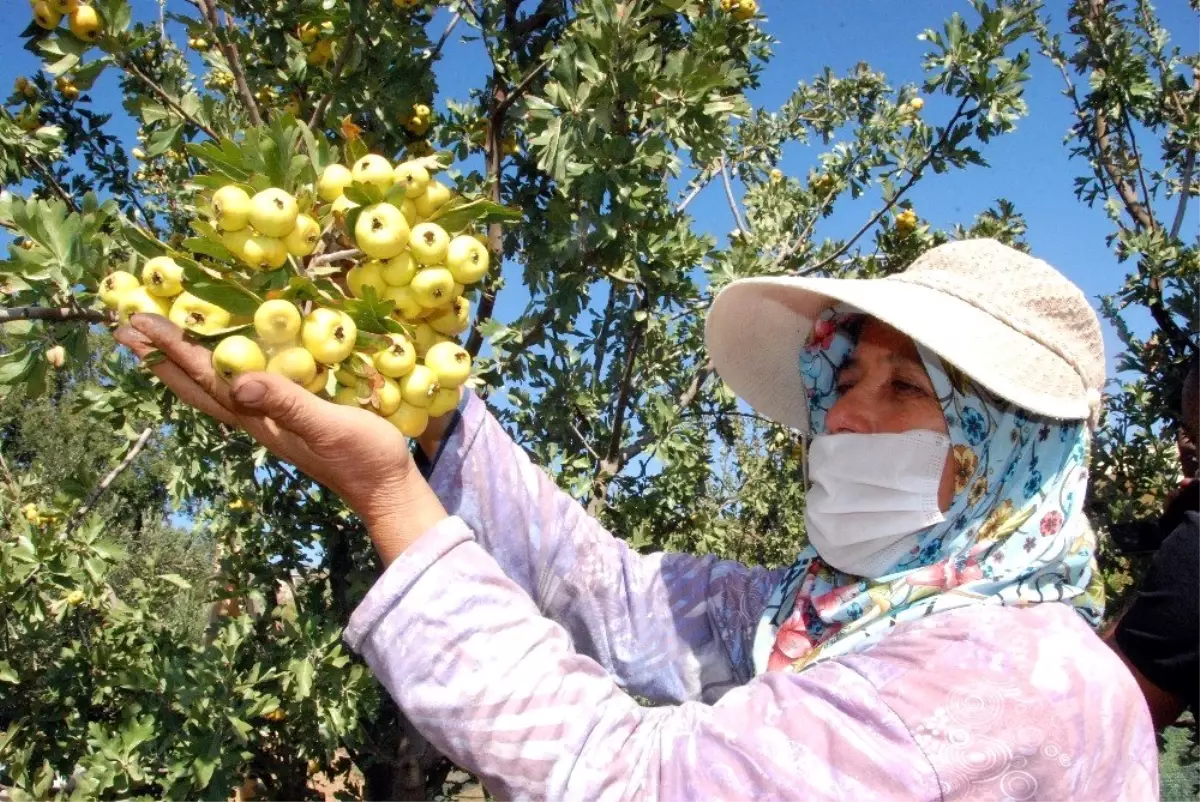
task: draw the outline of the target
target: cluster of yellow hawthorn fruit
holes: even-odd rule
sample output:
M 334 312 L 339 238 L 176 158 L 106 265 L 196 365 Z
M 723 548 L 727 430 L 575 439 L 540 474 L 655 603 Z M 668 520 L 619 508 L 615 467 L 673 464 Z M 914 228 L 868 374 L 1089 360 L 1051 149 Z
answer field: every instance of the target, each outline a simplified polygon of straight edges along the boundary
M 720 7 L 722 11 L 733 16 L 738 22 L 746 22 L 756 17 L 759 10 L 758 3 L 754 0 L 720 0 Z
M 70 32 L 79 39 L 86 42 L 93 42 L 100 37 L 101 29 L 101 17 L 94 7 L 80 2 L 80 0 L 30 0 L 33 17 L 36 24 L 45 30 L 55 30 L 66 16 Z
M 334 227 L 346 227 L 347 212 L 358 205 L 344 193 L 351 184 L 374 186 L 386 196 L 396 183 L 405 186 L 404 200 L 398 205 L 385 201 L 359 208 L 353 230 L 343 231 L 358 251 L 347 259 L 354 264 L 341 277 L 350 296 L 364 298 L 368 293 L 393 303 L 392 315 L 406 333 L 361 335 L 349 313 L 318 301 L 305 311 L 287 297 L 270 297 L 260 304 L 251 320 L 239 319 L 226 310 L 187 291 L 184 267 L 167 255 L 147 259 L 139 277 L 125 271 L 112 272 L 100 282 L 99 297 L 124 323 L 134 313 L 155 313 L 198 335 L 224 336 L 213 349 L 213 369 L 226 381 L 246 372 L 266 370 L 286 377 L 313 393 L 325 394 L 335 402 L 374 411 L 411 438 L 423 432 L 430 418 L 445 414 L 456 407 L 460 388 L 470 376 L 472 359 L 454 338 L 470 327 L 470 303 L 463 293 L 487 275 L 490 253 L 481 238 L 468 232 L 453 237 L 432 218 L 453 196 L 453 191 L 433 178 L 420 159 L 394 165 L 381 155 L 368 154 L 349 167 L 335 163 L 324 167 L 315 188 Z M 297 198 L 280 188 L 266 188 L 252 195 L 233 183 L 211 194 L 212 221 L 226 249 L 254 272 L 275 270 L 312 254 L 324 235 L 316 218 L 301 211 Z M 232 331 L 252 323 L 254 337 Z

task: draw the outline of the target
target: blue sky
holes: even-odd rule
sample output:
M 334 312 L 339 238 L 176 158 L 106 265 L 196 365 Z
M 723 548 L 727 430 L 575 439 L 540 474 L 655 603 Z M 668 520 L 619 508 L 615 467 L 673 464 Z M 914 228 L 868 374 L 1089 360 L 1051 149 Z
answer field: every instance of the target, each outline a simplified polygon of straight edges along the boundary
M 1055 67 L 1035 56 L 1026 96 L 1031 111 L 1014 133 L 994 140 L 983 152 L 991 166 L 958 171 L 924 180 L 910 197 L 921 216 L 940 228 L 967 221 L 1002 196 L 1015 203 L 1029 223 L 1028 238 L 1036 254 L 1063 270 L 1093 299 L 1117 289 L 1125 272 L 1104 242 L 1112 227 L 1101 209 L 1090 209 L 1075 200 L 1072 181 L 1084 165 L 1067 161 L 1063 138 L 1070 124 L 1069 104 L 1061 95 L 1062 81 Z M 973 12 L 965 1 L 930 0 L 920 3 L 886 3 L 879 0 L 759 0 L 766 19 L 763 26 L 779 43 L 751 102 L 769 109 L 777 108 L 793 90 L 797 80 L 812 78 L 826 65 L 842 73 L 861 60 L 886 73 L 894 86 L 922 81 L 921 60 L 926 45 L 916 38 L 923 29 L 939 26 L 954 10 L 973 20 Z M 469 88 L 480 85 L 487 69 L 479 42 L 464 41 L 471 29 L 459 25 L 438 68 L 441 106 L 448 99 L 466 100 Z M 713 184 L 690 207 L 699 228 L 721 238 L 735 226 L 719 185 Z M 1196 51 L 1197 19 L 1185 0 L 1162 0 L 1157 4 L 1163 20 L 1185 51 Z M 96 106 L 116 112 L 117 131 L 132 149 L 136 127 L 120 112 L 115 71 L 107 71 L 91 93 Z M 844 207 L 817 229 L 817 237 L 845 235 L 857 228 L 878 204 L 874 196 Z M 10 86 L 14 78 L 38 69 L 36 58 L 15 46 L 16 38 L 9 34 L 0 61 L 0 87 Z M 781 167 L 789 174 L 803 175 L 819 151 L 814 147 L 790 149 Z M 519 313 L 525 300 L 519 287 L 511 284 L 502 294 L 495 312 L 506 321 Z M 930 123 L 944 121 L 953 109 L 949 98 L 929 97 L 923 114 Z M 148 21 L 158 17 L 158 4 L 152 0 L 134 0 L 135 17 Z M 195 9 L 181 0 L 167 0 L 167 10 L 189 15 Z M 446 12 L 439 12 L 430 27 L 434 38 L 444 29 Z M 1110 366 L 1119 344 L 1109 330 L 1107 338 Z M 1133 317 L 1134 330 L 1148 331 L 1148 319 Z M 1061 14 L 1066 0 L 1052 0 L 1047 4 Z M 7 0 L 23 17 L 25 4 Z

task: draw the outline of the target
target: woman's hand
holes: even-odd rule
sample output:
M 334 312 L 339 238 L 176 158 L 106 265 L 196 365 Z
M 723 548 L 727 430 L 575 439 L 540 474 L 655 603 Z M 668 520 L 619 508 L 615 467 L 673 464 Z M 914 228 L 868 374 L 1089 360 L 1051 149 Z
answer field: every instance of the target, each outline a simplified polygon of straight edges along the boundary
M 387 421 L 367 411 L 326 402 L 283 377 L 267 373 L 247 373 L 228 385 L 215 374 L 208 349 L 186 340 L 181 329 L 160 316 L 140 314 L 115 332 L 116 339 L 142 358 L 157 349 L 166 357 L 149 368 L 186 403 L 229 425 L 242 428 L 275 455 L 291 463 L 339 495 L 364 520 L 386 565 L 426 529 L 446 517 L 445 511 L 413 465 L 405 437 Z

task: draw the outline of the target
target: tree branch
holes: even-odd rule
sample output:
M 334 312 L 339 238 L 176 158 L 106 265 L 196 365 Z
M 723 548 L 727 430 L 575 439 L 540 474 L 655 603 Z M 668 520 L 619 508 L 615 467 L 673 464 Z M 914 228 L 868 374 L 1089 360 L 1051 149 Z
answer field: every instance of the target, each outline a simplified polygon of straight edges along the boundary
M 80 507 L 72 514 L 71 519 L 66 531 L 70 533 L 93 508 L 103 494 L 119 476 L 123 472 L 129 467 L 144 448 L 154 431 L 153 426 L 147 426 L 141 433 L 122 461 L 105 476 Z
M 430 52 L 429 61 L 435 61 L 439 56 L 444 46 L 452 32 L 462 18 L 461 13 L 456 12 L 450 20 L 446 28 L 433 48 Z
M 322 265 L 356 257 L 362 255 L 361 251 L 357 249 L 347 249 L 317 256 L 311 259 L 308 263 L 309 267 Z
M 28 158 L 30 164 L 43 180 L 67 206 L 73 212 L 78 213 L 79 209 L 73 198 L 70 195 L 54 176 L 47 167 L 42 164 L 35 156 L 29 155 Z
M 696 371 L 688 385 L 678 398 L 674 412 L 677 417 L 682 417 L 684 412 L 696 401 L 703 386 L 716 369 L 710 360 L 706 360 Z M 622 467 L 637 456 L 655 440 L 654 432 L 645 431 L 622 452 L 621 461 Z
M 519 99 L 537 77 L 548 68 L 552 59 L 548 58 L 544 58 L 538 65 L 529 71 L 526 75 L 507 95 L 497 108 L 497 114 L 502 115 Z
M 330 89 L 319 100 L 308 122 L 308 126 L 311 130 L 316 127 L 323 117 L 326 109 L 332 101 L 334 92 L 338 81 L 347 63 L 356 43 L 356 27 L 352 24 L 347 28 L 344 45 L 330 75 Z
M 232 73 L 240 96 L 254 126 L 261 126 L 263 122 L 255 100 L 247 82 L 237 47 L 233 42 L 231 34 L 233 27 L 227 14 L 225 21 L 225 26 L 221 25 L 214 0 L 197 0 L 211 33 L 223 52 Z
M 1177 240 L 1183 224 L 1191 190 L 1191 183 L 1196 160 L 1196 150 L 1188 149 L 1186 157 L 1180 187 L 1180 199 L 1170 231 L 1170 237 Z
M 58 322 L 81 321 L 100 323 L 110 323 L 115 322 L 115 315 L 108 311 L 88 310 L 69 307 L 54 308 L 50 307 L 26 306 L 27 307 L 0 308 L 0 324 L 26 320 L 38 320 Z
M 748 233 L 749 230 L 741 214 L 737 203 L 733 193 L 727 162 L 722 158 L 720 171 L 724 187 L 725 194 L 733 216 L 738 229 L 744 233 Z
M 969 98 L 964 97 L 937 140 L 922 160 L 912 172 L 908 180 L 895 193 L 892 198 L 840 247 L 833 253 L 814 265 L 804 269 L 805 274 L 818 272 L 845 254 L 857 241 L 864 234 L 895 206 L 907 190 L 911 188 L 920 177 L 924 169 L 932 160 L 946 142 L 955 124 L 962 115 Z M 782 257 L 776 264 L 780 263 L 787 257 Z
M 165 90 L 130 61 L 126 59 L 119 64 L 122 68 L 141 82 L 155 94 L 164 103 L 188 122 L 214 140 L 219 139 L 218 133 L 185 111 L 176 100 L 169 95 Z

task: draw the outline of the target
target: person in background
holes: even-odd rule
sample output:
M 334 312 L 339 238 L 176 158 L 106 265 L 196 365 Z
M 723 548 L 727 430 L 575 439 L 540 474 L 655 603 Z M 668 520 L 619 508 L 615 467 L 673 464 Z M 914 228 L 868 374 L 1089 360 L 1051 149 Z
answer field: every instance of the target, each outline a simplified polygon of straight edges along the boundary
M 707 555 L 639 554 L 607 530 L 530 461 L 476 395 L 465 394 L 460 422 L 441 445 L 421 443 L 435 458 L 428 480 L 418 472 L 404 440 L 388 422 L 368 412 L 326 402 L 275 374 L 246 374 L 228 386 L 214 375 L 209 352 L 157 316 L 137 315 L 116 336 L 141 357 L 162 350 L 151 369 L 187 403 L 239 427 L 343 497 L 363 520 L 386 570 L 352 616 L 345 635 L 419 732 L 500 798 L 667 801 L 752 799 L 1081 800 L 1158 798 L 1158 770 L 1153 728 L 1133 677 L 1094 632 L 1103 608 L 1093 534 L 1083 512 L 1092 429 L 1099 417 L 1105 366 L 1099 321 L 1082 292 L 1048 264 L 991 240 L 967 240 L 936 247 L 894 277 L 865 280 L 771 277 L 735 281 L 720 292 L 707 319 L 706 348 L 724 382 L 758 412 L 808 435 L 807 545 L 787 570 L 749 566 Z
M 1200 534 L 1200 482 L 1197 475 L 1197 445 L 1200 426 L 1200 356 L 1193 356 L 1182 390 L 1181 417 L 1178 439 L 1185 481 L 1168 502 L 1158 525 L 1160 545 L 1131 606 L 1107 638 L 1131 671 L 1142 690 L 1156 728 L 1160 729 L 1175 722 L 1185 708 L 1195 716 L 1200 710 Z

